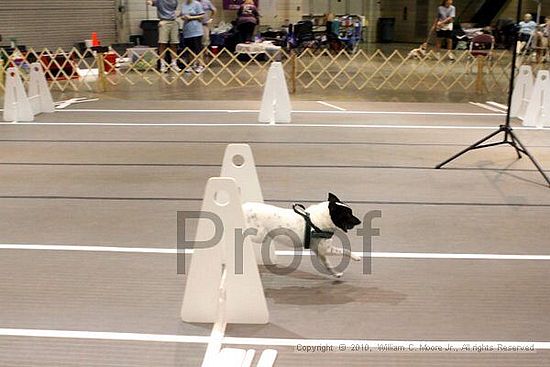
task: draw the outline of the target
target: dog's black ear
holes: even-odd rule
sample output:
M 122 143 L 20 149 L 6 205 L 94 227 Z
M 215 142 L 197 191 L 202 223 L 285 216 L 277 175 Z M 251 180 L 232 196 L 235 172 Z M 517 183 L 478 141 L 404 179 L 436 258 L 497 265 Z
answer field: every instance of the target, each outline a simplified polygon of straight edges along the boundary
M 329 193 L 328 196 L 328 201 L 331 202 L 340 202 L 340 201 L 337 196 L 332 193 Z

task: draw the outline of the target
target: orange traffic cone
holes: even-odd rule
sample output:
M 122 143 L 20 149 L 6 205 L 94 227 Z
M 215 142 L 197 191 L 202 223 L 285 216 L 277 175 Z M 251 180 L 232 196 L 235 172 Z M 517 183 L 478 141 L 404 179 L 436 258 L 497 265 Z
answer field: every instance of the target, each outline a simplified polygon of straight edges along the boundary
M 99 41 L 97 36 L 97 32 L 93 32 L 91 37 L 92 45 L 93 47 L 100 46 L 100 41 Z

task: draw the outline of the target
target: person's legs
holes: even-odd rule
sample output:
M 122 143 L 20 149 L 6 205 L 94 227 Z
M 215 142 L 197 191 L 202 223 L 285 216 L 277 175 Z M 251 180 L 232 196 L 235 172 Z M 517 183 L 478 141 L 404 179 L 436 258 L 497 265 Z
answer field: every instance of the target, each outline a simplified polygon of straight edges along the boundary
M 206 48 L 210 46 L 210 28 L 208 24 L 203 24 L 203 31 L 202 44 L 204 48 Z
M 436 52 L 440 52 L 439 51 L 441 47 L 441 38 L 437 37 L 439 38 L 436 38 L 435 43 L 435 48 Z
M 238 24 L 237 29 L 238 35 L 238 39 L 239 43 L 245 43 L 246 41 L 246 30 L 245 32 L 246 27 L 245 23 L 240 23 L 242 24 Z
M 253 38 L 254 32 L 256 25 L 253 23 L 245 23 L 246 28 L 245 26 L 246 41 L 252 42 L 254 41 Z
M 529 36 L 529 35 L 524 34 L 520 34 L 518 39 L 517 46 L 517 53 L 521 53 L 526 45 L 530 37 Z
M 447 38 L 446 40 L 447 44 L 448 56 L 451 61 L 454 60 L 455 60 L 455 58 L 452 52 L 453 48 L 453 44 L 452 33 L 450 30 L 449 32 L 451 36 L 452 37 Z
M 166 56 L 165 52 L 170 42 L 170 28 L 168 24 L 170 22 L 161 19 L 158 26 L 159 32 L 159 40 L 158 51 L 160 59 L 160 68 L 161 72 L 166 72 L 168 66 L 165 60 Z
M 543 35 L 541 39 L 541 43 L 542 53 L 541 51 L 542 57 L 543 57 L 542 62 L 546 62 L 547 60 L 549 43 L 548 38 Z
M 204 68 L 203 63 L 199 55 L 201 54 L 203 47 L 202 40 L 203 42 L 203 36 L 192 37 L 194 38 L 191 40 L 192 46 L 192 50 L 194 54 L 198 56 L 196 59 L 195 66 L 195 71 L 201 72 Z
M 440 30 L 436 32 L 435 49 L 437 59 L 441 58 L 440 57 L 440 53 L 442 40 L 444 37 L 443 31 L 440 31 Z
M 175 21 L 170 21 L 170 39 L 171 61 L 171 68 L 177 72 L 181 71 L 177 63 L 179 58 L 177 52 L 177 48 L 179 44 L 179 24 Z
M 189 67 L 193 67 L 196 71 L 203 71 L 201 70 L 205 68 L 201 64 L 200 57 L 196 57 L 202 52 L 202 35 L 197 37 L 193 37 L 185 38 L 185 46 L 191 53 L 188 54 L 188 58 L 187 62 L 189 65 Z M 188 68 L 187 71 L 191 71 Z

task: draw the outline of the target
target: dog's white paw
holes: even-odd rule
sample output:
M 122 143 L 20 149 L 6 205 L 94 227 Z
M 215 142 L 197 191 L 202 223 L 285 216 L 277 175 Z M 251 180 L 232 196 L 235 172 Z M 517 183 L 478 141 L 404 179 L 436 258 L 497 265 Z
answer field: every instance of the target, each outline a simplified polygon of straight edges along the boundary
M 344 274 L 343 272 L 339 272 L 337 273 L 333 273 L 332 275 L 336 278 L 341 278 Z
M 359 256 L 352 254 L 351 257 L 352 260 L 357 261 L 361 261 L 362 258 Z

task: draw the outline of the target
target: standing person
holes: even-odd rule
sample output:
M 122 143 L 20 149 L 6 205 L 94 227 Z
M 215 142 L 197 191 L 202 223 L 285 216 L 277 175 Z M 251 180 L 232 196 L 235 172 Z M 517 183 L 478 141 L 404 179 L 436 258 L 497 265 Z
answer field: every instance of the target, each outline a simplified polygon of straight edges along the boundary
M 203 36 L 202 41 L 203 47 L 210 47 L 210 26 L 212 21 L 212 17 L 217 13 L 217 10 L 210 0 L 198 0 L 202 6 L 204 13 L 204 17 L 202 22 L 203 26 Z
M 240 7 L 237 13 L 237 28 L 239 35 L 239 39 L 240 43 L 252 42 L 255 28 L 259 22 L 259 13 L 254 3 L 254 0 L 245 0 L 243 4 Z
M 436 50 L 438 53 L 441 48 L 441 44 L 442 40 L 446 40 L 446 45 L 448 52 L 448 56 L 450 60 L 455 60 L 454 56 L 452 53 L 453 41 L 452 43 L 453 26 L 454 20 L 456 16 L 456 8 L 452 5 L 454 0 L 443 0 L 438 8 L 437 22 L 435 23 L 437 37 L 436 42 Z
M 159 25 L 159 55 L 161 55 L 161 72 L 166 73 L 170 67 L 175 71 L 179 73 L 180 69 L 177 65 L 177 46 L 179 43 L 179 23 L 176 21 L 177 17 L 178 0 L 146 0 L 147 5 L 154 6 L 157 8 L 157 15 L 160 20 Z M 173 53 L 170 66 L 165 60 L 166 55 L 162 56 L 168 46 Z
M 181 17 L 184 22 L 183 32 L 184 46 L 197 56 L 202 50 L 203 27 L 202 24 L 204 16 L 203 6 L 197 0 L 184 0 L 181 10 Z M 205 68 L 199 63 L 198 58 L 192 69 L 196 72 L 202 72 Z
M 525 46 L 530 46 L 526 44 L 530 41 L 536 29 L 537 23 L 533 20 L 533 16 L 528 13 L 524 15 L 524 20 L 519 23 L 519 31 L 518 36 L 517 53 L 521 53 Z

